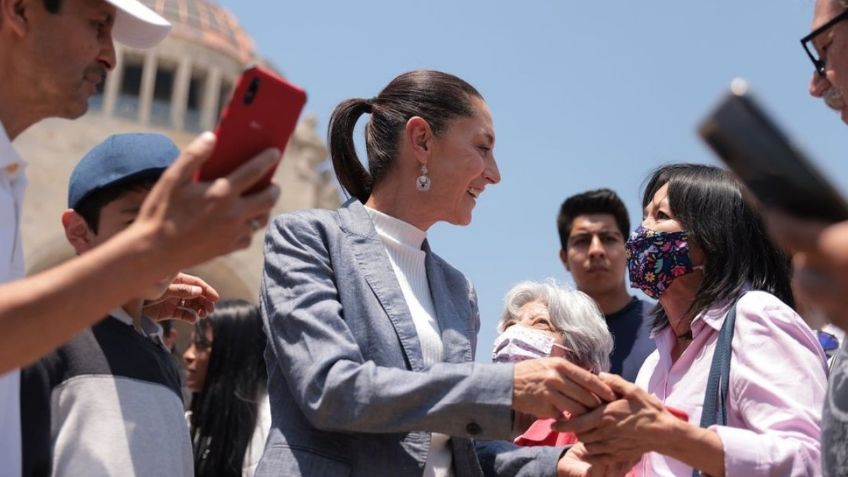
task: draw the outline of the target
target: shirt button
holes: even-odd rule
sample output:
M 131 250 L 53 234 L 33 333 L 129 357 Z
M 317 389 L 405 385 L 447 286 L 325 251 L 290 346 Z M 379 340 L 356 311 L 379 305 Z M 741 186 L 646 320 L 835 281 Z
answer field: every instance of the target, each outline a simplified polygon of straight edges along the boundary
M 470 422 L 466 427 L 466 431 L 471 435 L 477 435 L 481 433 L 482 432 L 482 428 L 475 422 Z

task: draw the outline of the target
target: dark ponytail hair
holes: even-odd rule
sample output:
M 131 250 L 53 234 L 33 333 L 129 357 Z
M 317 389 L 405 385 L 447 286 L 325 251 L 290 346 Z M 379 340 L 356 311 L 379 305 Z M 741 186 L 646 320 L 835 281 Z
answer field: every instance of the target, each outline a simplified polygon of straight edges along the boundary
M 417 70 L 402 74 L 394 79 L 374 98 L 370 100 L 360 98 L 346 100 L 336 107 L 330 119 L 328 139 L 334 169 L 339 182 L 347 193 L 364 203 L 368 200 L 374 185 L 382 180 L 391 168 L 396 155 L 399 136 L 410 118 L 417 116 L 427 121 L 435 134 L 442 132 L 450 119 L 473 116 L 472 97 L 483 98 L 474 87 L 454 75 L 432 70 Z M 364 113 L 371 113 L 371 118 L 366 126 L 365 139 L 368 162 L 368 171 L 363 166 L 356 155 L 353 134 L 357 119 Z
M 689 237 L 701 248 L 706 258 L 704 274 L 695 298 L 688 311 L 689 322 L 701 312 L 715 305 L 739 297 L 746 286 L 771 293 L 789 306 L 795 307 L 790 284 L 791 265 L 788 257 L 770 240 L 759 212 L 743 199 L 743 186 L 733 174 L 717 167 L 697 164 L 674 164 L 660 167 L 652 174 L 643 197 L 643 210 L 660 188 L 668 183 L 668 201 L 672 213 L 689 233 Z M 659 305 L 655 311 L 655 328 L 659 329 L 668 325 L 668 317 Z

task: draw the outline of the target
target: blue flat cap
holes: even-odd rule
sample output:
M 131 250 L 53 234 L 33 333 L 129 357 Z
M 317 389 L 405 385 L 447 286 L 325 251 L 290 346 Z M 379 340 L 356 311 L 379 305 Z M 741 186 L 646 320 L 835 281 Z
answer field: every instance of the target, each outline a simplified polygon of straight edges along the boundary
M 126 182 L 144 176 L 154 176 L 160 174 L 176 160 L 181 152 L 171 139 L 162 134 L 144 133 L 131 133 L 111 136 L 88 152 L 80 161 L 72 172 L 69 183 L 68 207 L 73 209 L 85 198 L 100 189 Z

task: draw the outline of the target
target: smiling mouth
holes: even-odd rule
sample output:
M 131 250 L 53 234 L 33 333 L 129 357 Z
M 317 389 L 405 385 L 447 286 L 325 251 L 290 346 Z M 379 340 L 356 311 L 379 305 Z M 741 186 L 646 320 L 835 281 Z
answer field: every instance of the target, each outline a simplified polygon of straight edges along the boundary
M 473 188 L 468 188 L 467 193 L 473 197 L 475 199 L 479 198 L 480 194 L 481 194 L 482 190 Z

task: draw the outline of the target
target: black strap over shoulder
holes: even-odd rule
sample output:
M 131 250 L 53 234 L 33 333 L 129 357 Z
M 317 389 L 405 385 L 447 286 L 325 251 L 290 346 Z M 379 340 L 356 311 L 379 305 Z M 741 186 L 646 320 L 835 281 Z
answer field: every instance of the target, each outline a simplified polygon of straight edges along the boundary
M 735 303 L 728 312 L 719 334 L 709 374 L 704 400 L 700 426 L 705 428 L 715 424 L 722 425 L 727 425 L 727 407 L 726 403 L 728 392 L 732 351 L 732 341 L 735 327 L 736 311 Z
M 705 428 L 715 424 L 722 425 L 727 425 L 727 400 L 730 377 L 730 368 L 732 352 L 732 341 L 735 329 L 736 311 L 736 302 L 728 311 L 718 336 L 711 366 L 704 398 L 700 427 Z M 701 473 L 697 470 L 693 470 L 693 476 L 698 477 Z

